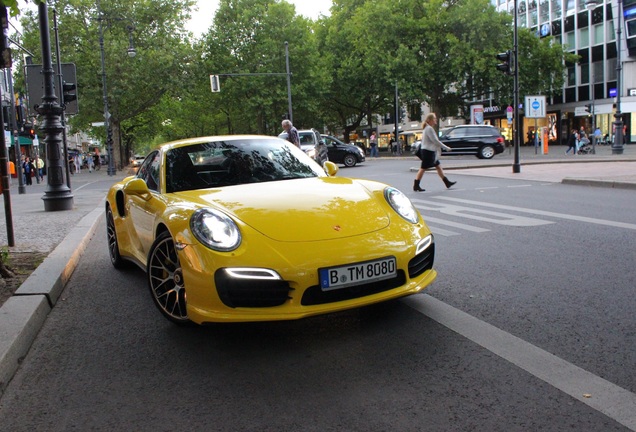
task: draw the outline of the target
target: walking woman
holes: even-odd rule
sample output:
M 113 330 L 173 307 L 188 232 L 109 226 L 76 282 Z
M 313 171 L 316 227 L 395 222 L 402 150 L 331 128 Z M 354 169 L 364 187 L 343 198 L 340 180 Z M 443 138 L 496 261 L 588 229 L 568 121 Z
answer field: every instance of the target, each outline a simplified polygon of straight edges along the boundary
M 434 127 L 438 121 L 435 113 L 429 113 L 426 117 L 423 126 L 422 142 L 420 152 L 421 166 L 416 175 L 413 187 L 413 191 L 425 191 L 420 186 L 420 182 L 427 168 L 435 168 L 439 176 L 448 189 L 457 182 L 450 181 L 447 177 L 446 177 L 440 164 L 439 158 L 442 149 L 450 152 L 451 148 L 442 143 L 438 138 L 437 133 Z

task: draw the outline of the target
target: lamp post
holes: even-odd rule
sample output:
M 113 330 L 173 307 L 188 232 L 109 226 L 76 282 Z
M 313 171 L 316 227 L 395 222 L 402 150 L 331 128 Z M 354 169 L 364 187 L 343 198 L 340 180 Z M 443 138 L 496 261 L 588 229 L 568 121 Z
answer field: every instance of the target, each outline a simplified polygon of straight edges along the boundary
M 98 0 L 97 4 L 99 27 L 99 39 L 101 58 L 101 69 L 103 93 L 104 113 L 104 124 L 107 136 L 106 141 L 108 160 L 108 167 L 107 172 L 110 177 L 116 174 L 115 161 L 114 162 L 112 132 L 110 118 L 107 89 L 107 83 L 105 65 L 104 37 L 103 34 L 103 24 L 104 18 L 101 11 L 100 0 Z M 133 58 L 136 54 L 136 51 L 133 45 L 132 36 L 133 27 L 129 24 L 127 28 L 129 32 L 129 47 L 127 51 L 129 57 Z
M 591 85 L 591 105 L 592 127 L 592 154 L 596 154 L 596 137 L 595 133 L 596 128 L 595 117 L 595 79 L 594 66 L 592 63 L 592 71 L 591 78 L 592 76 Z M 586 8 L 590 13 L 591 18 L 592 11 L 596 8 L 597 4 L 597 0 L 587 0 L 585 3 Z
M 616 88 L 617 92 L 615 119 L 614 125 L 615 131 L 615 137 L 612 146 L 612 154 L 619 155 L 623 154 L 624 147 L 623 142 L 623 125 L 621 109 L 621 81 L 622 75 L 621 52 L 621 42 L 622 26 L 621 22 L 622 14 L 622 0 L 617 1 L 618 14 L 617 18 L 618 22 L 616 34 L 617 52 L 617 84 Z

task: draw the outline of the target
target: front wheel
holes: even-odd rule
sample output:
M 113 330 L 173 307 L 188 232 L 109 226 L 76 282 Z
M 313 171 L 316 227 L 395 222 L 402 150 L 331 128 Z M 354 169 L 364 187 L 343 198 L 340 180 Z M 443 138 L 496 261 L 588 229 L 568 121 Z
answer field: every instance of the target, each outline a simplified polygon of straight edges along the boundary
M 147 271 L 149 286 L 154 303 L 165 317 L 176 324 L 190 324 L 187 314 L 186 301 L 186 292 L 182 270 L 174 241 L 169 232 L 165 231 L 158 236 L 151 247 L 147 265 Z
M 357 163 L 357 158 L 353 155 L 349 154 L 344 156 L 343 164 L 347 167 L 354 167 Z
M 483 159 L 490 159 L 495 156 L 495 151 L 493 147 L 489 145 L 484 145 L 486 146 L 481 147 L 479 151 L 479 157 Z

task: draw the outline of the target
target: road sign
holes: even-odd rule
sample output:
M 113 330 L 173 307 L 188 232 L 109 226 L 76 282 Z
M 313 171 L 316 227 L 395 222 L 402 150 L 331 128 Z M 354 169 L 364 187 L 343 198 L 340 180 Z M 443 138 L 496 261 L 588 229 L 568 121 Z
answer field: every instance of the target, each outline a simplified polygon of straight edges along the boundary
M 526 96 L 525 101 L 524 110 L 526 118 L 546 118 L 546 96 Z

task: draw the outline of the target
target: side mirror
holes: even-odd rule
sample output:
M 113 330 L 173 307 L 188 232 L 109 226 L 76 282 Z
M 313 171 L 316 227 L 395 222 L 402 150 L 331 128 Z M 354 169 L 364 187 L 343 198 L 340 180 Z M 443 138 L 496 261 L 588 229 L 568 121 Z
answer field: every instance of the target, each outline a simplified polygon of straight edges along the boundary
M 126 183 L 123 188 L 124 193 L 131 195 L 138 196 L 147 201 L 151 198 L 151 194 L 149 189 L 147 185 L 143 179 L 138 178 L 134 178 Z
M 339 169 L 338 168 L 336 164 L 330 161 L 325 161 L 323 165 L 323 168 L 327 174 L 331 177 L 334 177 L 337 173 Z

